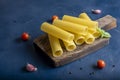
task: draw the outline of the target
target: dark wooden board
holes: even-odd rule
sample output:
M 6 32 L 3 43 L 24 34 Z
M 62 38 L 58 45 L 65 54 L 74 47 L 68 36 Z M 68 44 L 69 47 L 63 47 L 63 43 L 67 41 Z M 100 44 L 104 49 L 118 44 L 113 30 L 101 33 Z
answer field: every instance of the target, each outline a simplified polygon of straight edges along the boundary
M 62 56 L 56 58 L 52 56 L 52 53 L 48 38 L 47 34 L 42 34 L 44 35 L 41 35 L 37 38 L 34 40 L 35 47 L 36 46 L 45 53 L 48 57 L 49 58 L 51 59 L 55 67 L 61 66 L 63 65 L 71 62 L 81 58 L 87 55 L 92 53 L 97 50 L 98 50 L 103 47 L 109 43 L 109 38 L 102 38 L 95 40 L 95 41 L 94 43 L 90 45 L 86 44 L 80 45 L 82 46 L 77 46 L 76 50 L 67 52 L 66 49 L 63 48 L 64 53 L 63 54 Z M 98 21 L 99 25 L 99 27 L 104 28 L 102 29 L 108 30 L 112 29 L 116 27 L 116 19 L 109 15 L 106 15 L 106 16 L 95 21 Z
M 107 15 L 103 17 L 97 20 L 95 20 L 99 23 L 99 27 L 100 27 L 105 30 L 108 31 L 106 30 L 110 30 L 116 27 L 117 26 L 116 22 L 117 22 L 116 18 L 115 18 L 110 15 Z

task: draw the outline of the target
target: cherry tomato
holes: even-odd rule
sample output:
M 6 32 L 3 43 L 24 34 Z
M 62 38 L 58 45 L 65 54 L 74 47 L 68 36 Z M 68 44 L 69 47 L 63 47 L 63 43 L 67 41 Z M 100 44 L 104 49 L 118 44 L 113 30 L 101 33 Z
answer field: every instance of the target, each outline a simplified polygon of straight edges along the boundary
M 26 40 L 24 41 L 29 40 L 30 37 L 28 33 L 24 32 L 21 36 L 22 40 Z
M 56 20 L 54 19 L 58 19 L 60 18 L 56 15 L 52 16 L 52 21 Z
M 105 60 L 98 60 L 97 63 L 97 67 L 101 69 L 105 67 L 106 65 L 104 61 Z

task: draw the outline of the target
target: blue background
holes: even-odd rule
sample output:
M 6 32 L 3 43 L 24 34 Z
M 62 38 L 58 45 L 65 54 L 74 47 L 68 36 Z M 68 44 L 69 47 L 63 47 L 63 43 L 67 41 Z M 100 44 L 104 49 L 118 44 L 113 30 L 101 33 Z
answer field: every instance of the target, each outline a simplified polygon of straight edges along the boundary
M 120 36 L 119 38 L 120 32 L 120 17 L 119 19 L 120 13 L 120 0 L 0 0 L 0 80 L 24 80 L 22 79 L 29 80 L 120 80 Z M 108 14 L 113 16 L 113 17 L 117 18 L 117 28 L 110 31 L 109 31 L 112 36 L 109 45 L 83 58 L 71 63 L 61 67 L 55 68 L 51 67 L 47 58 L 43 56 L 41 52 L 36 51 L 33 45 L 33 40 L 37 37 L 44 33 L 40 30 L 40 25 L 45 21 L 49 21 L 53 15 L 57 15 L 61 18 L 64 14 L 75 16 L 77 16 L 82 12 L 87 12 L 90 17 L 94 20 L 95 20 Z M 24 66 L 28 63 L 30 63 L 34 65 L 38 68 L 38 71 L 34 72 L 27 72 L 24 70 Z M 94 67 L 98 59 L 102 59 L 106 61 L 106 66 L 104 69 L 100 70 Z M 31 35 L 31 39 L 29 41 L 25 41 L 25 42 L 20 39 L 20 37 L 23 32 L 27 32 Z M 103 13 L 96 15 L 91 13 L 92 8 L 93 9 L 101 9 Z

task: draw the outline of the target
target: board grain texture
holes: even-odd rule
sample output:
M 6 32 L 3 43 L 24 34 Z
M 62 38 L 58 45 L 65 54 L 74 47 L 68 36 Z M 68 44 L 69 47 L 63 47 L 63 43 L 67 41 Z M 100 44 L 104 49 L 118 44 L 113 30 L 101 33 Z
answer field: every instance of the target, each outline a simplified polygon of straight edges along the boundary
M 87 44 L 85 44 L 78 46 L 77 47 L 74 51 L 68 51 L 70 52 L 66 51 L 67 50 L 63 47 L 65 46 L 62 46 L 63 50 L 63 52 L 64 52 L 62 56 L 58 57 L 57 58 L 52 56 L 52 53 L 51 48 L 49 42 L 49 40 L 47 34 L 42 34 L 44 35 L 41 35 L 35 39 L 34 40 L 33 42 L 35 47 L 36 45 L 39 49 L 40 50 L 44 51 L 42 53 L 42 54 L 46 54 L 48 58 L 50 58 L 53 64 L 53 66 L 58 67 L 74 61 L 83 57 L 96 51 L 102 48 L 109 43 L 109 38 L 102 38 L 96 39 L 94 43 L 89 45 Z M 99 27 L 107 31 L 108 30 L 110 30 L 116 27 L 117 26 L 116 22 L 117 20 L 113 17 L 111 15 L 107 15 L 103 17 L 97 20 L 95 20 L 99 23 Z

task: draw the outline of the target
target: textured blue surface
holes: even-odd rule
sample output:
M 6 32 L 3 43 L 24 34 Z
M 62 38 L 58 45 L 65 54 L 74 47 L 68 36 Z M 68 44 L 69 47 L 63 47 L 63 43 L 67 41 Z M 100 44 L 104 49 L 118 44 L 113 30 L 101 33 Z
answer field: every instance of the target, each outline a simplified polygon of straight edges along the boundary
M 24 80 L 22 79 L 29 80 L 120 80 L 120 35 L 120 26 L 119 28 L 120 22 L 120 7 L 119 9 L 120 4 L 120 0 L 68 0 L 0 0 L 0 80 Z M 112 37 L 109 44 L 105 47 L 96 52 L 76 61 L 62 67 L 57 68 L 53 68 L 48 65 L 47 59 L 46 59 L 38 52 L 34 49 L 33 42 L 34 39 L 44 33 L 39 29 L 42 22 L 50 20 L 52 15 L 57 15 L 61 18 L 64 14 L 66 14 L 74 16 L 78 16 L 83 11 L 87 12 L 90 17 L 94 20 L 95 20 L 108 14 L 109 14 L 117 18 L 117 24 L 118 24 L 117 28 L 110 31 L 109 32 L 111 33 Z M 30 73 L 23 70 L 23 67 L 27 64 L 25 63 L 30 63 L 38 67 L 38 71 Z M 94 68 L 98 59 L 104 59 L 106 63 L 106 67 L 102 70 L 101 70 Z M 27 32 L 31 35 L 31 39 L 28 41 L 24 42 L 19 39 L 19 38 L 23 32 Z M 98 15 L 93 14 L 91 13 L 91 9 L 101 9 L 102 13 Z M 115 65 L 115 67 L 112 66 Z

